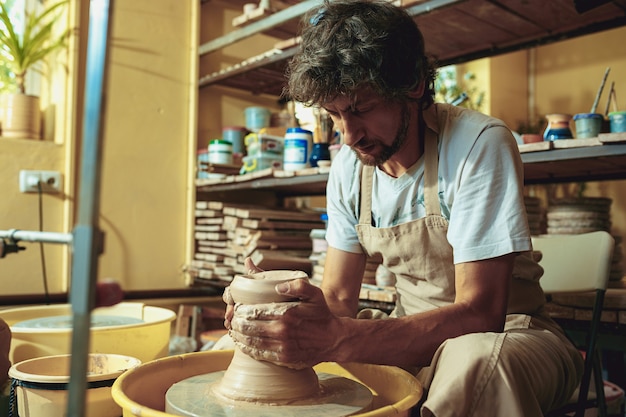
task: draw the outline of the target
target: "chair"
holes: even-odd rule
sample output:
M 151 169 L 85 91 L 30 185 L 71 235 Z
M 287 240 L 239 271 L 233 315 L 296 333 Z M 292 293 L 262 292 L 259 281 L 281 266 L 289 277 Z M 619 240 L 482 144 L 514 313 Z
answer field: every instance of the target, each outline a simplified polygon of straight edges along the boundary
M 601 360 L 597 345 L 597 340 L 604 299 L 613 255 L 614 239 L 609 233 L 602 231 L 573 235 L 545 235 L 532 237 L 533 249 L 542 253 L 539 263 L 545 271 L 539 283 L 546 294 L 578 293 L 595 291 L 595 298 L 588 332 L 584 346 L 576 346 L 585 352 L 584 370 L 577 397 L 573 396 L 569 404 L 556 410 L 550 411 L 547 416 L 559 416 L 574 413 L 578 417 L 582 417 L 586 408 L 597 408 L 599 416 L 603 417 L 607 415 Z M 596 389 L 596 396 L 589 392 L 592 373 Z M 567 334 L 567 326 L 562 326 Z

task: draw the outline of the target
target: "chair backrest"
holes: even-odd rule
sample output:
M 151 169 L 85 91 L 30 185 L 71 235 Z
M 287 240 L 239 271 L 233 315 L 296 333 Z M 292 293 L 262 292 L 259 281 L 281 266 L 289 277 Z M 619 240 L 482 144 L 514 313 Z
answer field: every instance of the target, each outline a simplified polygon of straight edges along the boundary
M 540 280 L 540 284 L 545 293 L 557 293 L 590 291 L 607 288 L 614 248 L 614 239 L 610 234 L 604 231 L 598 231 L 589 233 L 570 235 L 545 235 L 532 237 L 533 250 L 541 252 L 542 256 L 539 264 L 544 268 L 544 274 Z

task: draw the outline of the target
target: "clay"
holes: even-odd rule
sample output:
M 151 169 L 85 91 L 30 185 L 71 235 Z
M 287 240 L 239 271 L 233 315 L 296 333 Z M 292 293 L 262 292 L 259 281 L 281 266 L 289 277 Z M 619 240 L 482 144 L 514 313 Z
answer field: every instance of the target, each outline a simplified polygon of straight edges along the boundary
M 312 367 L 294 366 L 289 367 L 276 364 L 272 352 L 258 352 L 261 357 L 265 357 L 269 360 L 255 360 L 243 352 L 241 345 L 236 344 L 233 359 L 220 382 L 212 388 L 215 395 L 229 400 L 280 404 L 287 403 L 304 398 L 316 397 L 320 391 L 320 385 L 317 375 Z M 246 275 L 239 275 L 234 278 L 230 286 L 230 294 L 235 304 L 235 309 L 242 309 L 247 316 L 258 314 L 252 306 L 258 304 L 267 304 L 276 303 L 272 310 L 275 314 L 282 314 L 299 302 L 276 293 L 275 286 L 281 282 L 297 279 L 308 279 L 306 273 L 298 271 L 275 270 Z
M 336 375 L 322 373 L 317 374 L 314 369 L 303 364 L 280 364 L 274 351 L 255 351 L 255 357 L 262 357 L 268 360 L 256 360 L 246 354 L 241 344 L 235 344 L 232 360 L 227 370 L 194 376 L 173 384 L 166 393 L 166 411 L 176 415 L 188 417 L 247 417 L 251 416 L 282 417 L 346 416 L 371 409 L 373 402 L 373 394 L 367 387 L 355 380 Z M 275 286 L 283 281 L 309 278 L 303 271 L 268 271 L 261 273 L 235 276 L 228 290 L 235 305 L 236 316 L 255 318 L 264 313 L 275 315 L 284 314 L 301 302 L 275 293 Z

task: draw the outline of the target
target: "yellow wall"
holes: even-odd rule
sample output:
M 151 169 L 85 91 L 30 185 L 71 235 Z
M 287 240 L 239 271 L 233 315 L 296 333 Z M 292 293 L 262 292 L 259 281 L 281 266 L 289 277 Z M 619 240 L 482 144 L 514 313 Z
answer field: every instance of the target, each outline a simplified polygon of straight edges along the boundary
M 0 197 L 0 230 L 17 229 L 39 231 L 38 194 L 23 194 L 18 192 L 19 170 L 30 169 L 64 171 L 64 147 L 53 142 L 0 138 L 0 189 L 3 193 Z M 24 242 L 21 246 L 28 248 L 18 254 L 10 254 L 0 260 L 0 269 L 1 295 L 39 293 L 44 292 L 43 273 L 38 244 Z M 68 249 L 63 245 L 44 245 L 49 291 L 58 293 L 65 289 L 66 281 L 65 265 L 67 261 Z M 63 195 L 47 194 L 42 196 L 43 222 L 44 231 L 63 232 L 67 231 L 63 224 L 65 208 Z
M 245 126 L 244 108 L 255 105 L 263 106 L 276 111 L 280 109 L 277 103 L 277 97 L 262 95 L 256 95 L 249 91 L 238 90 L 216 86 L 209 86 L 201 88 L 199 93 L 198 134 L 198 148 L 205 148 L 211 139 L 220 138 L 222 134 L 222 128 L 226 126 Z M 257 35 L 252 38 L 244 39 L 220 50 L 204 55 L 200 60 L 200 74 L 205 75 L 237 64 L 253 56 L 259 55 L 272 49 L 277 39 L 263 35 Z M 225 8 L 219 3 L 207 2 L 202 8 L 202 24 L 200 30 L 200 41 L 204 43 L 234 30 L 231 22 L 233 18 L 241 14 L 241 9 L 231 9 Z
M 108 98 L 103 149 L 100 229 L 105 233 L 105 253 L 99 258 L 99 278 L 111 277 L 119 281 L 125 290 L 185 288 L 186 284 L 183 267 L 192 254 L 190 231 L 195 159 L 197 52 L 197 30 L 198 2 L 171 0 L 118 0 L 114 2 L 113 37 L 111 44 Z M 43 195 L 45 231 L 72 232 L 75 217 L 73 205 L 79 166 L 73 155 L 80 155 L 79 106 L 68 114 L 75 131 L 69 128 L 66 137 L 50 141 L 11 140 L 0 138 L 0 189 L 4 190 L 0 203 L 0 229 L 38 230 L 36 195 L 18 193 L 19 169 L 50 169 L 62 171 L 66 188 L 63 196 Z M 42 294 L 41 265 L 36 244 L 24 243 L 28 251 L 0 260 L 0 276 L 3 288 L 2 295 Z M 66 291 L 69 279 L 67 248 L 46 244 L 46 264 L 51 293 Z M 84 22 L 89 0 L 75 0 L 71 6 L 84 14 L 76 20 Z M 81 93 L 79 88 L 68 100 L 73 101 Z M 71 70 L 76 70 L 78 63 L 71 63 Z M 79 37 L 86 34 L 83 24 Z
M 244 125 L 243 109 L 253 103 L 278 108 L 275 97 L 260 97 L 248 92 L 209 86 L 200 90 L 200 103 L 196 103 L 197 61 L 196 57 L 198 2 L 174 0 L 116 0 L 103 158 L 100 226 L 106 234 L 105 254 L 99 258 L 99 276 L 117 278 L 126 290 L 184 288 L 186 281 L 181 267 L 191 258 L 192 242 L 190 230 L 194 193 L 195 146 L 205 147 L 209 139 L 220 135 L 222 125 Z M 46 169 L 63 171 L 65 188 L 63 195 L 43 195 L 44 230 L 67 233 L 73 228 L 75 187 L 78 166 L 75 157 L 80 148 L 77 144 L 80 108 L 76 108 L 67 117 L 69 121 L 61 139 L 38 141 L 0 138 L 0 230 L 13 229 L 34 230 L 38 228 L 36 195 L 18 193 L 19 169 Z M 606 66 L 612 67 L 609 82 L 615 79 L 618 99 L 626 94 L 626 50 L 614 47 L 626 37 L 626 27 L 595 35 L 540 47 L 535 50 L 535 66 L 531 74 L 537 115 L 541 117 L 554 111 L 572 113 L 589 111 Z M 487 65 L 489 76 L 489 112 L 515 128 L 518 121 L 527 117 L 528 82 L 526 75 L 529 52 L 523 51 L 491 59 L 477 65 Z M 41 266 L 37 244 L 24 243 L 28 251 L 0 259 L 0 276 L 4 295 L 42 293 Z M 264 37 L 256 41 L 249 40 L 202 58 L 201 72 L 266 51 L 273 45 L 274 39 Z M 605 195 L 613 198 L 613 227 L 616 234 L 626 235 L 626 197 L 623 180 L 589 184 L 587 195 Z M 65 291 L 68 280 L 68 248 L 58 245 L 45 245 L 46 265 L 51 293 Z M 202 25 L 202 42 L 220 33 L 237 11 L 209 12 L 218 23 Z M 80 96 L 80 81 L 78 87 L 68 86 L 70 102 Z M 206 18 L 208 2 L 201 9 Z M 599 108 L 604 112 L 605 94 Z M 88 0 L 79 0 L 86 7 Z M 196 107 L 199 112 L 196 124 Z

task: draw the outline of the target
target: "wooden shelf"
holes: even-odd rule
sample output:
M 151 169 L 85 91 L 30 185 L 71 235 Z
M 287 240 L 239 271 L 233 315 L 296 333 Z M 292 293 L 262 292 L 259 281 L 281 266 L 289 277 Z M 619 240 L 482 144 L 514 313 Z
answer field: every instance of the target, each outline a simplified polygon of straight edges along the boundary
M 277 177 L 265 178 L 257 179 L 245 182 L 236 182 L 203 186 L 198 186 L 196 191 L 206 193 L 216 193 L 246 190 L 269 191 L 281 196 L 302 196 L 321 195 L 325 194 L 328 177 L 328 173 L 303 176 L 297 176 L 285 178 Z
M 592 146 L 570 147 L 564 143 L 560 148 L 549 147 L 545 150 L 528 152 L 521 146 L 521 155 L 524 165 L 525 185 L 538 184 L 575 182 L 626 179 L 626 143 L 615 143 Z M 269 191 L 280 197 L 321 195 L 325 194 L 328 177 L 328 171 L 311 171 L 302 175 L 285 176 L 284 171 L 273 171 L 269 170 L 261 175 L 236 176 L 217 181 L 196 180 L 197 191 L 201 193 L 223 193 L 246 190 Z
M 553 149 L 544 151 L 523 153 L 521 154 L 524 165 L 525 184 L 538 184 L 593 181 L 626 179 L 626 143 L 595 146 Z
M 500 0 L 496 1 L 474 0 L 397 0 L 414 18 L 424 35 L 427 53 L 436 58 L 440 66 L 462 63 L 477 59 L 515 51 L 610 29 L 626 25 L 626 0 L 614 0 L 580 13 L 576 9 L 574 0 Z M 280 96 L 284 83 L 285 66 L 294 53 L 295 49 L 276 53 L 272 51 L 219 72 L 200 75 L 199 88 L 214 85 L 226 86 L 254 92 Z M 205 55 L 258 33 L 270 34 L 280 39 L 296 38 L 299 19 L 307 11 L 322 0 L 306 0 L 298 2 L 289 1 L 290 6 L 267 17 L 200 45 L 199 50 L 200 56 Z

